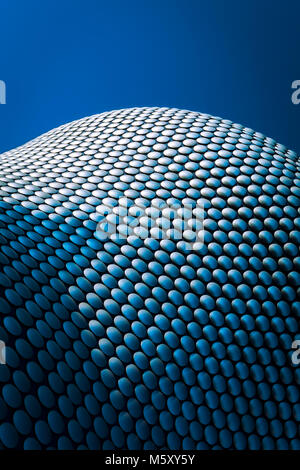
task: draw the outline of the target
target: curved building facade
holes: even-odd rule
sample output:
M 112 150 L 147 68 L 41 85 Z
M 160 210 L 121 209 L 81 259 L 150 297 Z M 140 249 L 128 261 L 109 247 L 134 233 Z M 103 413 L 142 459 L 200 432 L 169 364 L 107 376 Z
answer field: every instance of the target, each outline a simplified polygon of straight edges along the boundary
M 300 406 L 299 401 L 300 366 L 293 362 L 292 344 L 299 338 L 300 159 L 296 154 L 262 134 L 220 118 L 184 110 L 161 108 L 137 108 L 104 113 L 67 124 L 0 156 L 0 339 L 5 345 L 5 363 L 0 364 L 0 448 L 24 449 L 299 449 Z M 124 207 L 124 197 L 129 203 L 119 233 L 114 224 Z M 143 214 L 138 221 L 132 205 L 142 208 Z M 145 218 L 151 209 L 154 219 Z M 189 213 L 186 221 L 179 214 Z M 196 224 L 192 215 L 200 214 Z

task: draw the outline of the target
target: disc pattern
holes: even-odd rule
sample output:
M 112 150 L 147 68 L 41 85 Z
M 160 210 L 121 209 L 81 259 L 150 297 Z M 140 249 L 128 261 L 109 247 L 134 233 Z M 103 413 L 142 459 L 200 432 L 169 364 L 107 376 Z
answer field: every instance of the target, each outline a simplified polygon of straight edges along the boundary
M 191 111 L 163 108 L 137 108 L 104 113 L 67 124 L 0 156 L 0 337 L 6 344 L 6 365 L 0 365 L 0 446 L 4 448 L 51 449 L 299 449 L 300 404 L 299 399 L 300 369 L 291 362 L 291 343 L 299 337 L 300 199 L 299 156 L 269 138 L 227 120 Z M 124 197 L 148 204 L 156 197 L 184 202 L 203 200 L 205 210 L 203 247 L 195 251 L 187 251 L 182 241 L 146 239 L 131 236 L 122 241 L 102 241 L 97 238 L 97 205 Z

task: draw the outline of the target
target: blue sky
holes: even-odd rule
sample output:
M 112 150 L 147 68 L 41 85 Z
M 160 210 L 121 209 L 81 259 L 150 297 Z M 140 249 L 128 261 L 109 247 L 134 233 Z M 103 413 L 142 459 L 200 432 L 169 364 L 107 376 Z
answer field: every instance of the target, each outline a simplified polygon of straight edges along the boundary
M 293 105 L 291 99 L 291 82 L 300 78 L 300 30 L 299 26 L 300 4 L 299 0 L 226 0 L 47 0 L 2 0 L 0 6 L 1 28 L 0 80 L 5 80 L 7 87 L 7 105 L 0 105 L 0 152 L 13 148 L 61 124 L 89 115 L 119 108 L 138 106 L 168 106 L 189 109 L 220 116 L 262 132 L 293 149 L 300 152 L 300 106 Z

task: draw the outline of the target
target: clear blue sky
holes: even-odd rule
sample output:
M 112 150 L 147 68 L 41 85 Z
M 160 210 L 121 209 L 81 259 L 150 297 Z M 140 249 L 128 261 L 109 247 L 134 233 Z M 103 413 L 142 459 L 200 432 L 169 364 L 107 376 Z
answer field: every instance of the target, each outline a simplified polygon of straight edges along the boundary
M 300 78 L 300 1 L 294 0 L 169 0 L 0 0 L 1 29 L 0 80 L 5 80 L 7 87 L 7 105 L 0 105 L 0 152 L 17 146 L 65 122 L 103 111 L 135 106 L 170 106 L 194 110 L 220 116 L 253 128 L 300 152 L 300 107 L 291 103 L 291 82 Z

